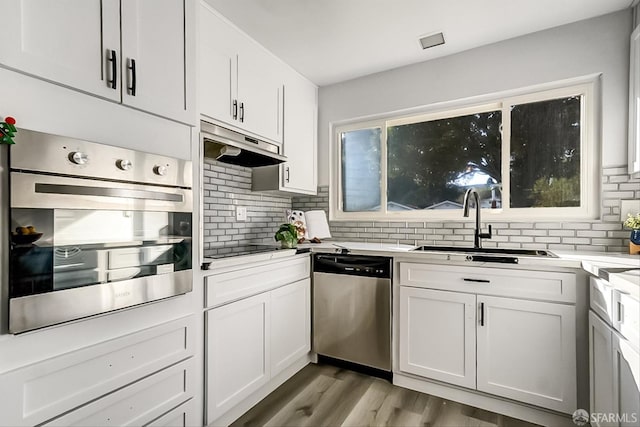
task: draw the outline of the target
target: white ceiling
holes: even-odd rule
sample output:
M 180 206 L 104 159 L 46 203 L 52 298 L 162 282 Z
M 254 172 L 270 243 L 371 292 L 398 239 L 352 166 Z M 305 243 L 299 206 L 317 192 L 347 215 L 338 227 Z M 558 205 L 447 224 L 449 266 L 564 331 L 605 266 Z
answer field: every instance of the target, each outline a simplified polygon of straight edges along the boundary
M 476 47 L 631 7 L 633 0 L 205 0 L 235 24 L 277 56 L 318 85 L 322 86 L 463 51 Z M 444 32 L 445 44 L 424 51 L 418 43 L 419 37 L 438 32 Z

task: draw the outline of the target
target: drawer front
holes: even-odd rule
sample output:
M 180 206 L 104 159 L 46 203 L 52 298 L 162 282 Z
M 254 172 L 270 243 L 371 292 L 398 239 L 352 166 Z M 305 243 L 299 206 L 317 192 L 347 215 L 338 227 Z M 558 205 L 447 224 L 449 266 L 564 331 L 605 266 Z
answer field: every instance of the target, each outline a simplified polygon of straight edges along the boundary
M 12 372 L 2 377 L 0 384 L 0 394 L 4 398 L 3 407 L 7 409 L 2 414 L 3 421 L 10 425 L 33 425 L 38 424 L 78 407 L 151 374 L 192 356 L 194 352 L 193 335 L 191 331 L 194 320 L 192 315 L 157 326 L 47 360 Z
M 615 319 L 614 326 L 620 333 L 635 349 L 639 349 L 639 339 L 640 329 L 639 325 L 640 319 L 640 306 L 639 302 L 627 294 L 622 293 L 618 291 L 614 291 L 614 306 L 613 310 Z
M 189 359 L 146 378 L 73 411 L 44 425 L 47 426 L 61 426 L 104 427 L 113 426 L 144 425 L 157 418 L 159 414 L 164 414 L 193 396 L 194 390 L 190 375 L 193 369 L 193 360 Z
M 273 262 L 253 267 L 240 269 L 220 274 L 205 277 L 206 302 L 204 307 L 209 308 L 250 296 L 290 283 L 310 277 L 310 261 L 308 257 Z
M 529 270 L 505 269 L 428 264 L 406 263 L 402 262 L 400 266 L 400 285 L 490 295 L 572 303 L 576 302 L 576 282 L 575 275 L 571 273 L 548 272 Z
M 202 417 L 196 409 L 194 399 L 190 399 L 177 407 L 164 414 L 147 425 L 149 427 L 184 427 L 202 425 Z
M 590 279 L 590 292 L 589 296 L 590 300 L 590 308 L 606 322 L 613 327 L 614 318 L 613 307 L 613 287 L 604 280 L 592 277 Z

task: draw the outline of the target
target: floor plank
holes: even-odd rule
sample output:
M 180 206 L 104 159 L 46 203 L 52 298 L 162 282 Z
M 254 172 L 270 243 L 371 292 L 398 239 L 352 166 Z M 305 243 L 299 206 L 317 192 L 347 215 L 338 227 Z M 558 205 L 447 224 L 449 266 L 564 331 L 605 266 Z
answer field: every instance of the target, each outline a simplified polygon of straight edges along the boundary
M 231 427 L 254 427 L 258 426 L 279 427 L 365 427 L 499 427 L 534 427 L 529 423 L 400 387 L 395 386 L 384 380 L 329 365 L 310 364 L 286 382 L 233 423 Z

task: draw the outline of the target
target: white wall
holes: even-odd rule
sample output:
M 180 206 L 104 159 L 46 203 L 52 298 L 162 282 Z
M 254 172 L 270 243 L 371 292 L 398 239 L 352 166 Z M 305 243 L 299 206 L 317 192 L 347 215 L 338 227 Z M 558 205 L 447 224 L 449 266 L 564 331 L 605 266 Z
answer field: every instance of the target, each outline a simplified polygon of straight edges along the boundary
M 330 123 L 391 112 L 426 105 L 488 94 L 598 73 L 602 73 L 602 143 L 603 151 L 602 164 L 606 167 L 626 165 L 627 143 L 629 42 L 631 30 L 631 9 L 543 31 L 444 57 L 320 88 L 319 93 L 319 186 L 329 184 L 329 136 Z

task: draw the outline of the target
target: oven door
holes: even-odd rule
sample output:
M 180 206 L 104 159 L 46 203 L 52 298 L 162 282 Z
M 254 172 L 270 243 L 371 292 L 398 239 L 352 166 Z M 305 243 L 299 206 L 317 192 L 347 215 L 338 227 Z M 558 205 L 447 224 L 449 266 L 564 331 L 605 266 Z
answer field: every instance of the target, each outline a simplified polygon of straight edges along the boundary
M 187 189 L 147 186 L 13 172 L 11 176 L 10 224 L 12 228 L 9 263 L 9 329 L 13 334 L 169 297 L 192 291 L 192 213 L 186 209 L 191 206 L 191 190 Z

